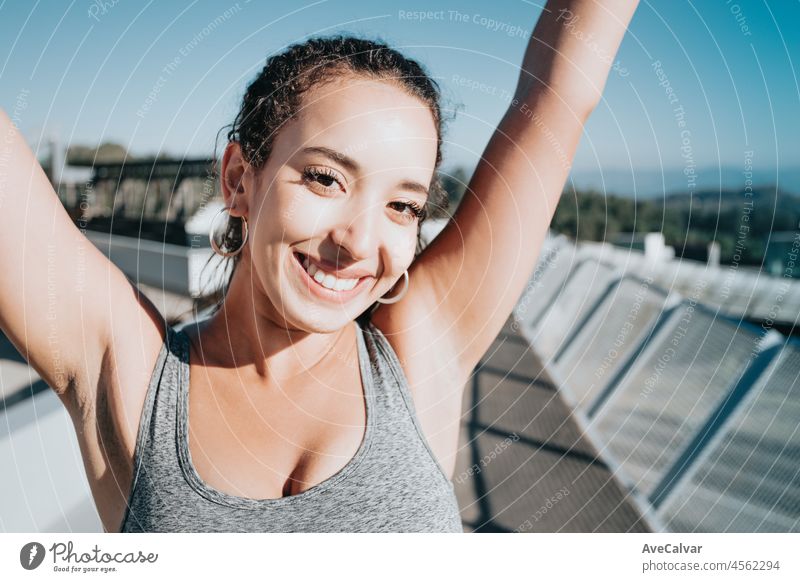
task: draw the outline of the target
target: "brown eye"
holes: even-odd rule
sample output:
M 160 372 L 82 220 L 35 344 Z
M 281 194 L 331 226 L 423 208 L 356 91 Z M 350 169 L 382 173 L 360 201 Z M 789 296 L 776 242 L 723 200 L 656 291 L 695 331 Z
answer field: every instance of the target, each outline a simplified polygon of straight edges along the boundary
M 333 177 L 326 175 L 322 174 L 317 177 L 316 180 L 317 181 L 323 185 L 327 187 L 329 187 L 336 183 L 336 181 Z
M 391 204 L 403 217 L 409 221 L 418 220 L 422 220 L 425 215 L 425 210 L 416 203 L 412 201 L 403 201 L 401 202 L 392 202 Z
M 302 174 L 304 182 L 308 185 L 316 184 L 318 188 L 321 186 L 323 191 L 327 192 L 332 191 L 338 188 L 344 190 L 344 187 L 334 172 L 326 168 L 315 168 L 312 167 L 304 169 Z

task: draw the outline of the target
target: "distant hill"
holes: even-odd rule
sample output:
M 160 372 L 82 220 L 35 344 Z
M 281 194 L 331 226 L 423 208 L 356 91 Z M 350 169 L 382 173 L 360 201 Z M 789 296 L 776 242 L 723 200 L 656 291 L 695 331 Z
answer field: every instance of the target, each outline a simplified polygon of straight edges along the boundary
M 571 186 L 578 190 L 584 191 L 589 190 L 602 191 L 624 197 L 642 199 L 659 198 L 671 194 L 688 193 L 687 177 L 683 174 L 683 168 L 666 168 L 662 169 L 634 169 L 574 170 L 570 176 Z M 746 185 L 742 167 L 736 168 L 728 166 L 699 168 L 696 172 L 695 192 L 729 190 L 740 190 Z M 753 169 L 752 182 L 757 185 L 775 185 L 782 191 L 800 195 L 800 166 L 786 166 L 779 168 Z
M 731 261 L 735 255 L 742 264 L 756 266 L 762 262 L 772 233 L 784 231 L 796 232 L 800 221 L 800 197 L 772 187 L 755 187 L 751 196 L 747 196 L 743 190 L 703 190 L 692 194 L 673 194 L 657 199 L 632 198 L 593 191 L 567 190 L 558 205 L 552 225 L 553 230 L 579 240 L 602 241 L 613 241 L 622 233 L 662 232 L 668 245 L 674 246 L 678 256 L 703 259 L 709 242 L 716 241 L 720 244 L 723 263 Z
M 755 186 L 751 196 L 747 196 L 744 190 L 702 190 L 691 195 L 682 193 L 666 195 L 663 205 L 669 209 L 682 209 L 688 214 L 691 205 L 694 225 L 698 225 L 698 220 L 713 220 L 713 224 L 707 224 L 711 228 L 718 224 L 717 229 L 738 229 L 740 225 L 748 225 L 751 230 L 765 235 L 769 232 L 782 231 L 789 231 L 797 229 L 800 218 L 800 196 L 778 189 L 773 186 Z

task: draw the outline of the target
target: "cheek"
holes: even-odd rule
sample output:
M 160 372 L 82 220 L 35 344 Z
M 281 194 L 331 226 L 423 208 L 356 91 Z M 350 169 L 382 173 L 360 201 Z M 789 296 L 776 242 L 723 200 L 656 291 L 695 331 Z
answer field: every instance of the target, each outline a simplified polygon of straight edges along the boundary
M 388 249 L 389 258 L 391 262 L 393 270 L 403 271 L 410 264 L 414 257 L 417 242 L 416 231 L 411 234 L 399 234 L 395 236 L 388 243 Z
M 307 238 L 311 232 L 320 228 L 319 222 L 307 201 L 303 199 L 302 194 L 292 187 L 273 187 L 263 198 L 258 212 L 257 223 L 259 245 L 267 245 L 283 242 L 291 244 L 297 240 Z

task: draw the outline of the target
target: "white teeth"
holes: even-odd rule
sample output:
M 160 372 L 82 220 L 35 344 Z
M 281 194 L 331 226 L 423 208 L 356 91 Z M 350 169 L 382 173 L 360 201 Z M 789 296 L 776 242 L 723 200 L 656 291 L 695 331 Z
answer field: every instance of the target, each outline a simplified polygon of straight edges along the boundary
M 327 274 L 321 283 L 324 286 L 330 289 L 335 289 L 336 279 L 333 275 Z
M 310 263 L 309 259 L 307 258 L 303 261 L 303 265 L 306 269 L 308 273 L 316 282 L 329 289 L 337 291 L 349 291 L 355 287 L 360 279 L 339 279 L 332 275 L 321 270 L 315 265 Z

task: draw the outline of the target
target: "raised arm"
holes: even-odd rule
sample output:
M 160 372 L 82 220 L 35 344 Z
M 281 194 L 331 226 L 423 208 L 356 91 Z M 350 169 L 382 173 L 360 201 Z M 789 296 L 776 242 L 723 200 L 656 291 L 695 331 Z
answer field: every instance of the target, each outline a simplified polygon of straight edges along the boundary
M 462 372 L 469 373 L 494 340 L 518 300 L 534 268 L 569 171 L 570 165 L 586 120 L 598 103 L 615 54 L 638 2 L 634 0 L 550 0 L 541 15 L 526 50 L 515 96 L 484 152 L 454 218 L 415 262 L 409 272 L 412 282 L 406 299 L 390 306 L 396 308 L 392 317 L 382 313 L 383 320 L 405 321 L 433 334 L 432 344 L 448 350 Z
M 160 314 L 136 290 L 121 271 L 96 248 L 72 222 L 30 149 L 7 115 L 0 109 L 0 328 L 41 377 L 61 398 L 76 425 L 85 457 L 95 464 L 101 447 L 96 441 L 95 416 L 104 416 L 103 421 L 122 409 L 140 409 L 149 373 L 156 358 L 164 331 Z M 138 416 L 122 431 L 126 445 L 136 433 Z M 120 380 L 135 388 L 120 392 Z M 94 411 L 98 400 L 103 403 L 99 412 Z M 109 390 L 101 394 L 99 387 Z

